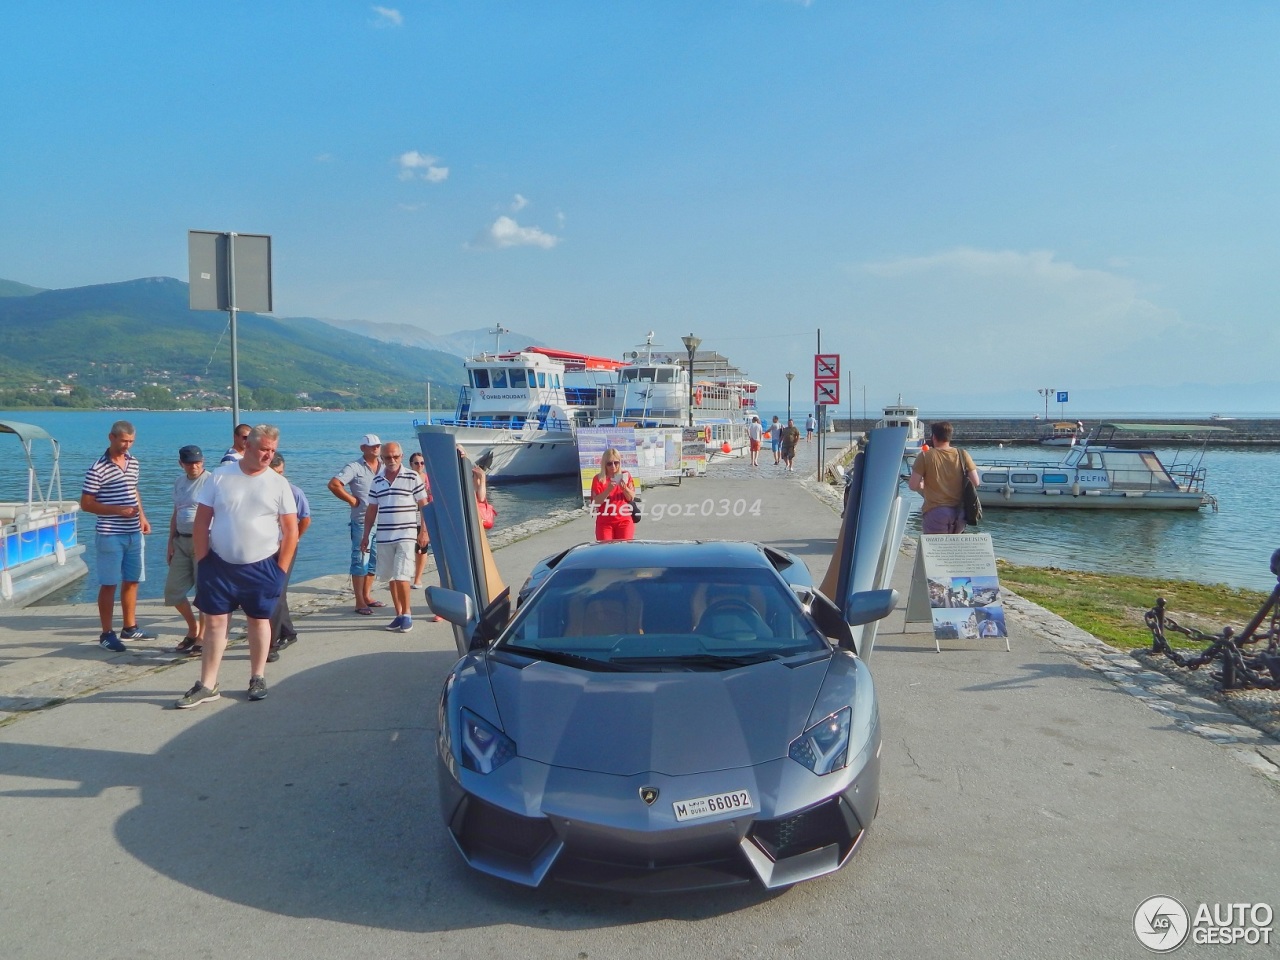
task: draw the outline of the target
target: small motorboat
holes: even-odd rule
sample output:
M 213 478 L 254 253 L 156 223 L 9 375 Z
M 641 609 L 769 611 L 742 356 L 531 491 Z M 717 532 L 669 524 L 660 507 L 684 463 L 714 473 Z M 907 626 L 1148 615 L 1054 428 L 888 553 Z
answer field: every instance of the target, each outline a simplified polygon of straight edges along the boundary
M 896 403 L 883 407 L 883 418 L 877 422 L 877 428 L 894 427 L 906 427 L 907 435 L 904 456 L 909 459 L 918 455 L 926 441 L 927 433 L 923 424 L 919 418 L 917 407 L 903 403 L 901 395 L 899 395 Z
M 24 453 L 26 469 L 26 498 L 0 501 L 0 609 L 15 609 L 28 605 L 87 574 L 87 566 L 83 558 L 84 546 L 77 539 L 77 518 L 79 502 L 62 500 L 58 442 L 41 427 L 20 422 L 0 420 L 0 435 L 16 436 Z M 49 441 L 52 453 L 46 481 L 42 484 L 32 446 L 37 441 Z M 14 490 L 6 478 L 5 487 Z
M 1060 421 L 1049 424 L 1045 424 L 1041 429 L 1038 443 L 1042 445 L 1053 446 L 1073 446 L 1087 437 L 1087 432 L 1082 421 Z

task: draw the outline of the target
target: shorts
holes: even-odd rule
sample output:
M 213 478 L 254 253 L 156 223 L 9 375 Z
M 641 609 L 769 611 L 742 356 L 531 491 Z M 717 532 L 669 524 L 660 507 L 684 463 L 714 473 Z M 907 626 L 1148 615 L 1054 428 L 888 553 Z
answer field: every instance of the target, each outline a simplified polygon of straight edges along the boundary
M 761 448 L 761 441 L 754 439 L 749 440 L 750 450 L 753 452 L 758 452 Z
M 967 526 L 964 518 L 962 506 L 940 506 L 932 508 L 923 514 L 921 520 L 921 532 L 925 534 L 956 534 L 963 533 Z
M 194 542 L 192 537 L 179 535 L 174 540 L 173 558 L 170 562 L 164 588 L 164 601 L 166 605 L 173 606 L 185 600 L 189 591 L 196 585 L 196 567 L 193 554 Z
M 195 604 L 202 612 L 212 615 L 226 615 L 238 608 L 243 609 L 248 618 L 269 620 L 283 591 L 287 573 L 279 566 L 275 554 L 254 563 L 240 564 L 229 563 L 211 550 L 198 565 L 197 588 Z
M 413 580 L 415 572 L 415 556 L 416 540 L 398 540 L 381 544 L 382 549 L 377 558 L 376 576 L 378 581 L 384 582 Z
M 368 553 L 363 553 L 360 548 L 364 533 L 364 527 L 363 520 L 358 521 L 352 520 L 349 525 L 351 540 L 351 555 L 349 572 L 351 576 L 370 576 L 375 573 L 377 561 L 377 544 L 375 539 L 370 540 Z
M 771 439 L 771 443 L 772 451 L 777 455 L 781 450 L 782 442 L 780 436 Z
M 145 554 L 144 536 L 140 533 L 124 534 L 104 534 L 98 533 L 95 540 L 97 578 L 101 586 L 115 586 L 121 583 L 135 583 L 145 580 L 144 566 Z

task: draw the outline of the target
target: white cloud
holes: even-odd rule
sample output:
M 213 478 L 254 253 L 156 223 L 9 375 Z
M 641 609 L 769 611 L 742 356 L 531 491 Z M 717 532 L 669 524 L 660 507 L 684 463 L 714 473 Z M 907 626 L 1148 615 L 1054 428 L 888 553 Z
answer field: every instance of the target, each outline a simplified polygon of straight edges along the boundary
M 560 242 L 560 238 L 545 232 L 537 227 L 523 227 L 510 217 L 500 215 L 495 222 L 482 232 L 467 246 L 473 249 L 501 249 L 523 246 L 531 246 L 550 250 Z
M 450 169 L 439 165 L 439 158 L 412 150 L 402 154 L 396 159 L 400 169 L 399 177 L 403 180 L 421 179 L 430 183 L 438 183 L 448 179 Z
M 515 194 L 511 204 L 511 208 L 512 212 L 518 212 L 528 205 L 529 201 L 525 197 L 520 194 Z
M 374 26 L 379 28 L 394 27 L 399 27 L 403 25 L 403 17 L 400 11 L 396 9 L 379 6 L 371 7 L 376 16 Z
M 1173 365 L 1181 365 L 1198 335 L 1177 312 L 1158 304 L 1136 279 L 1118 271 L 1078 266 L 1047 251 L 999 251 L 959 248 L 934 254 L 858 265 L 850 271 L 856 287 L 851 305 L 865 356 L 875 356 L 881 369 L 897 368 L 899 378 L 912 368 L 934 380 L 953 370 L 957 394 L 966 389 L 1025 386 L 1053 381 L 1083 386 L 1157 379 Z

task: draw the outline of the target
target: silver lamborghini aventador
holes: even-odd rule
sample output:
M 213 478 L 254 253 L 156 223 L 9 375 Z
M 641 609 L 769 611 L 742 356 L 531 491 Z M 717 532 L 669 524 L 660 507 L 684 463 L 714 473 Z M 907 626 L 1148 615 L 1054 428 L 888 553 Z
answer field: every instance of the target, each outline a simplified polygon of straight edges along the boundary
M 428 511 L 433 543 L 441 545 L 441 586 L 428 589 L 431 608 L 452 622 L 462 655 L 445 682 L 439 705 L 438 766 L 443 817 L 463 858 L 477 870 L 532 887 L 548 879 L 636 891 L 676 891 L 756 882 L 774 889 L 838 870 L 859 847 L 878 809 L 881 736 L 875 688 L 867 665 L 876 623 L 893 609 L 897 596 L 888 586 L 905 513 L 896 489 L 905 431 L 874 431 L 871 443 L 854 467 L 855 509 L 847 511 L 828 578 L 817 588 L 799 559 L 760 544 L 736 542 L 624 542 L 580 545 L 539 563 L 513 607 L 500 585 L 472 506 L 469 466 L 444 439 L 421 435 L 437 507 Z M 456 485 L 456 504 L 441 490 Z

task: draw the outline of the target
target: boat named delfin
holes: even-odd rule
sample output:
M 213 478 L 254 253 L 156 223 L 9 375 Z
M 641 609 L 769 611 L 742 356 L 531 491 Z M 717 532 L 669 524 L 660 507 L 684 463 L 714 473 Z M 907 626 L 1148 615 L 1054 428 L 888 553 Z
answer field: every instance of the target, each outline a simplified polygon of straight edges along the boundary
M 85 575 L 88 567 L 83 559 L 84 545 L 78 542 L 76 520 L 79 509 L 79 502 L 62 500 L 58 442 L 39 426 L 11 421 L 0 421 L 0 435 L 16 436 L 26 456 L 26 499 L 0 501 L 0 609 L 12 609 L 26 606 Z M 46 483 L 42 485 L 33 452 L 33 443 L 37 440 L 49 441 L 52 457 Z
M 418 433 L 451 433 L 472 460 L 484 466 L 492 480 L 542 479 L 579 473 L 575 428 L 590 425 L 596 417 L 600 384 L 611 381 L 623 362 L 541 347 L 528 347 L 523 350 L 483 354 L 464 361 L 467 383 L 461 389 L 454 417 L 437 417 L 415 424 Z
M 976 463 L 981 481 L 979 488 L 984 509 L 1009 508 L 1158 510 L 1197 510 L 1205 505 L 1217 509 L 1217 501 L 1205 489 L 1204 446 L 1188 462 L 1164 464 L 1154 450 L 1118 445 L 1114 435 L 1122 431 L 1129 434 L 1222 431 L 1227 428 L 1172 424 L 1100 423 L 1090 436 L 1076 444 L 1060 462 L 1004 461 Z

